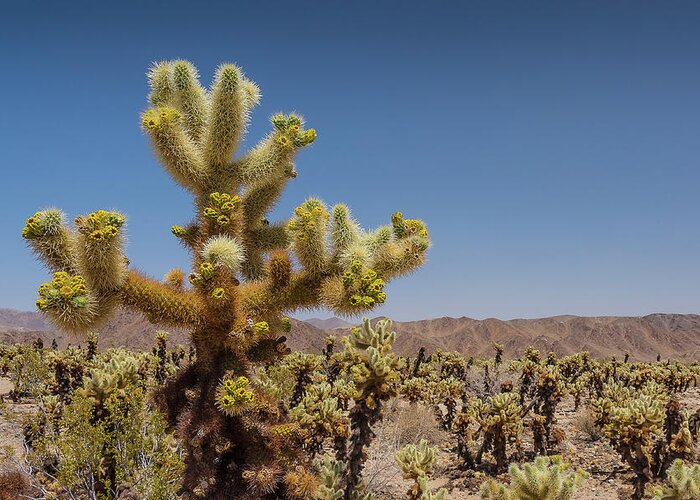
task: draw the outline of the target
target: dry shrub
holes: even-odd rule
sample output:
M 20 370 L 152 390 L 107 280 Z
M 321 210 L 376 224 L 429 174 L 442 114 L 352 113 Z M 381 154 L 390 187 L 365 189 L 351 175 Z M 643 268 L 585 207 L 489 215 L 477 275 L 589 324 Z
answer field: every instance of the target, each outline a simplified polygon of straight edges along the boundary
M 24 473 L 16 469 L 6 469 L 1 471 L 0 472 L 0 500 L 15 500 L 23 495 L 27 495 L 30 489 L 30 485 L 28 479 Z
M 586 435 L 588 440 L 593 441 L 597 441 L 602 438 L 602 430 L 595 424 L 595 420 L 591 414 L 590 410 L 587 408 L 583 408 L 578 411 L 573 418 L 573 426 Z
M 488 376 L 484 366 L 475 367 L 471 367 L 466 373 L 463 381 L 465 385 L 467 394 L 484 399 L 501 392 L 502 385 L 508 384 L 518 387 L 513 382 L 513 374 L 508 372 L 502 364 L 496 367 L 490 365 L 488 371 Z
M 448 437 L 447 433 L 440 429 L 435 417 L 434 412 L 429 408 L 421 404 L 415 404 L 411 405 L 403 405 L 397 408 L 393 416 L 393 425 L 399 449 L 407 444 L 416 443 L 422 439 L 426 439 L 431 445 L 438 445 L 445 441 Z

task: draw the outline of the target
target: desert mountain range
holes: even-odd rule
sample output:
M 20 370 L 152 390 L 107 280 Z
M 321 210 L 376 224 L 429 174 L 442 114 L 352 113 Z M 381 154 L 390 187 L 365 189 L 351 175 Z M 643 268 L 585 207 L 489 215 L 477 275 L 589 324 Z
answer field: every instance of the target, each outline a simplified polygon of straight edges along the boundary
M 700 314 L 653 314 L 640 317 L 595 317 L 561 316 L 537 319 L 518 319 L 512 320 L 457 318 L 447 317 L 407 322 L 394 322 L 394 328 L 397 332 L 396 350 L 403 354 L 412 354 L 424 346 L 429 352 L 436 349 L 455 350 L 467 355 L 491 355 L 493 342 L 504 344 L 506 357 L 518 357 L 529 344 L 545 352 L 554 351 L 561 355 L 586 350 L 596 357 L 623 356 L 626 351 L 630 352 L 633 360 L 654 360 L 659 353 L 663 358 L 700 360 Z M 59 332 L 42 317 L 41 313 L 0 309 L 0 343 L 31 342 L 40 336 L 47 346 L 55 337 L 60 347 L 85 342 L 80 338 Z M 132 348 L 148 349 L 153 345 L 155 332 L 160 328 L 151 324 L 140 314 L 120 309 L 100 332 L 100 347 L 104 348 L 121 345 Z M 294 320 L 292 331 L 288 336 L 288 344 L 291 348 L 320 353 L 327 335 L 343 336 L 352 323 L 336 318 L 324 320 L 314 319 L 304 321 Z M 169 345 L 188 344 L 188 332 L 163 328 L 171 333 Z

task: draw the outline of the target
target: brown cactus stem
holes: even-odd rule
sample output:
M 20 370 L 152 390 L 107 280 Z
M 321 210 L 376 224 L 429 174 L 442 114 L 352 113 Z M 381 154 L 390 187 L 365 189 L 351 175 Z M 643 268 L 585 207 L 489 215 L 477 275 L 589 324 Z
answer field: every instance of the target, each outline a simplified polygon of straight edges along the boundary
M 412 372 L 411 376 L 413 377 L 417 377 L 419 372 L 420 367 L 423 362 L 425 362 L 425 347 L 421 346 L 417 355 L 416 359 L 414 363 Z
M 381 401 L 375 400 L 372 408 L 368 403 L 368 398 L 373 396 L 366 396 L 358 400 L 351 410 L 349 416 L 352 433 L 350 437 L 350 450 L 347 455 L 347 462 L 345 474 L 344 496 L 344 500 L 352 500 L 354 491 L 360 483 L 362 472 L 367 454 L 367 449 L 376 435 L 372 429 L 372 426 L 381 419 L 381 415 L 382 405 Z
M 311 378 L 309 372 L 303 369 L 298 372 L 290 403 L 290 408 L 294 408 L 300 404 L 306 392 L 306 386 L 311 382 Z

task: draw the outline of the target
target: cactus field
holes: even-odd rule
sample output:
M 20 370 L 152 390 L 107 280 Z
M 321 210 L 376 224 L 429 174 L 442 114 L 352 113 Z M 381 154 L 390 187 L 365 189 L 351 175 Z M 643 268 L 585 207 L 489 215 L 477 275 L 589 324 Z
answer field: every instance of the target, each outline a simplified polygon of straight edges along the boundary
M 215 406 L 224 417 L 238 416 L 244 426 L 260 426 L 261 397 L 276 401 L 280 421 L 270 431 L 279 448 L 294 450 L 297 462 L 242 475 L 246 485 L 228 498 L 245 498 L 263 480 L 268 485 L 258 490 L 262 498 L 341 499 L 350 483 L 350 498 L 401 499 L 547 499 L 624 498 L 699 499 L 700 366 L 669 361 L 643 363 L 592 359 L 585 353 L 562 357 L 530 349 L 517 359 L 502 359 L 497 344 L 492 358 L 469 358 L 454 352 L 419 352 L 412 356 L 398 356 L 391 351 L 395 335 L 389 321 L 359 326 L 339 344 L 330 336 L 322 354 L 289 352 L 276 363 L 257 367 L 245 376 L 229 373 L 216 385 Z M 88 336 L 85 346 L 59 350 L 46 346 L 14 344 L 0 347 L 0 428 L 4 448 L 0 481 L 9 498 L 202 498 L 216 498 L 184 490 L 183 473 L 190 457 L 175 427 L 169 426 L 158 398 L 169 379 L 195 365 L 196 352 L 181 345 L 169 345 L 167 332 L 158 332 L 152 351 L 96 350 L 96 336 Z M 194 435 L 194 446 L 205 446 L 202 433 Z M 289 484 L 283 494 L 274 489 Z
M 192 219 L 173 222 L 169 230 L 190 254 L 189 269 L 172 268 L 161 280 L 150 277 L 126 256 L 127 215 L 110 209 L 70 217 L 57 207 L 36 211 L 18 231 L 50 276 L 37 290 L 36 307 L 58 328 L 80 338 L 80 345 L 62 349 L 41 343 L 0 345 L 2 460 L 0 464 L 0 498 L 97 499 L 275 499 L 360 500 L 381 499 L 440 500 L 465 498 L 543 500 L 595 498 L 700 499 L 700 363 L 691 361 L 631 362 L 630 357 L 598 358 L 584 352 L 563 356 L 529 347 L 516 356 L 507 356 L 503 345 L 494 342 L 487 357 L 427 348 L 402 356 L 393 347 L 401 332 L 389 319 L 360 320 L 392 297 L 385 285 L 422 267 L 432 244 L 431 233 L 418 214 L 395 211 L 378 228 L 364 229 L 344 203 L 328 205 L 315 196 L 301 201 L 286 220 L 274 221 L 271 212 L 287 185 L 305 170 L 294 163 L 298 152 L 317 141 L 317 133 L 299 113 L 274 113 L 266 137 L 246 151 L 241 145 L 261 95 L 259 87 L 235 64 L 221 64 L 207 87 L 190 61 L 156 62 L 147 73 L 150 93 L 140 118 L 142 130 L 163 168 L 192 199 Z M 320 307 L 357 323 L 343 338 L 327 337 L 321 354 L 290 349 L 287 344 L 294 314 Z M 140 312 L 159 328 L 152 350 L 98 349 L 98 332 L 119 307 Z M 190 332 L 186 346 L 169 343 L 168 328 Z

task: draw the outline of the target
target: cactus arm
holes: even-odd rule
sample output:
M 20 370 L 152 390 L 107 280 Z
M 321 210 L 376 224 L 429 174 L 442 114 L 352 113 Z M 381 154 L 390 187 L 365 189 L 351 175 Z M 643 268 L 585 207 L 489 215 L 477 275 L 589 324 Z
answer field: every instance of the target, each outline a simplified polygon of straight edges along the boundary
M 226 167 L 238 147 L 248 124 L 250 111 L 259 101 L 259 91 L 253 83 L 245 79 L 241 69 L 232 64 L 223 64 L 217 69 L 211 92 L 210 119 L 203 140 L 203 150 L 205 160 L 211 168 L 212 184 L 216 186 L 216 181 L 222 178 Z
M 125 222 L 125 217 L 121 213 L 99 210 L 86 216 L 80 216 L 75 219 L 77 229 L 75 250 L 78 269 L 86 280 L 87 287 L 91 292 L 104 297 L 112 295 L 121 288 L 126 278 L 127 268 L 127 259 L 123 251 L 124 244 L 122 227 Z
M 332 259 L 334 263 L 338 263 L 351 247 L 358 244 L 361 232 L 360 228 L 356 221 L 352 218 L 350 210 L 345 204 L 337 204 L 331 208 L 331 235 L 333 246 L 335 250 Z
M 280 178 L 273 181 L 262 183 L 258 183 L 247 188 L 242 195 L 242 201 L 244 217 L 247 227 L 254 227 L 261 224 L 263 218 L 266 214 L 274 205 L 279 198 L 284 188 L 286 182 L 286 178 Z
M 284 171 L 290 168 L 294 150 L 282 137 L 279 131 L 273 131 L 264 138 L 255 146 L 240 158 L 229 164 L 226 170 L 227 176 L 237 184 L 251 185 L 260 182 L 265 182 L 275 178 L 284 177 Z M 285 145 L 280 144 L 285 141 Z
M 72 232 L 66 228 L 62 228 L 60 233 L 43 238 L 34 240 L 29 242 L 30 247 L 39 260 L 43 262 L 50 271 L 65 271 L 70 272 L 75 271 L 75 266 L 74 257 L 71 250 Z
M 408 274 L 425 263 L 425 253 L 430 246 L 430 242 L 427 238 L 420 236 L 412 236 L 412 237 L 391 241 L 381 246 L 375 253 L 373 267 L 377 273 L 386 279 L 398 277 Z
M 35 213 L 32 217 L 28 218 L 22 233 L 32 251 L 41 262 L 52 272 L 64 271 L 75 275 L 76 267 L 75 255 L 72 250 L 72 243 L 75 237 L 74 232 L 66 226 L 64 213 L 57 209 L 49 209 Z
M 292 312 L 299 309 L 310 308 L 318 304 L 319 298 L 319 289 L 322 280 L 320 276 L 315 275 L 302 271 L 294 271 L 289 274 L 287 285 L 282 287 L 274 286 L 272 281 L 252 282 L 245 283 L 239 287 L 240 297 L 243 310 L 253 317 L 282 312 Z
M 284 248 L 289 244 L 289 236 L 286 229 L 286 224 L 282 223 L 274 223 L 270 225 L 262 225 L 252 228 L 249 232 L 248 240 L 253 247 L 261 251 L 269 251 Z
M 127 275 L 125 283 L 121 291 L 122 304 L 141 311 L 154 323 L 179 327 L 198 327 L 204 311 L 204 304 L 198 295 L 190 291 L 178 290 L 166 284 L 160 283 L 143 275 L 135 270 L 130 270 Z
M 122 227 L 126 219 L 120 213 L 101 210 L 75 219 L 77 231 L 72 231 L 64 225 L 62 212 L 53 209 L 38 213 L 28 219 L 23 234 L 34 250 L 54 272 L 53 279 L 39 287 L 39 296 L 36 305 L 60 328 L 79 333 L 99 327 L 107 318 L 118 302 L 118 292 L 125 281 L 127 262 L 123 252 Z
M 241 158 L 229 164 L 226 170 L 228 176 L 238 183 L 249 185 L 259 182 L 264 182 L 276 178 L 293 176 L 293 169 L 292 160 L 299 149 L 312 143 L 316 137 L 316 133 L 314 129 L 303 130 L 303 121 L 301 117 L 293 114 L 285 115 L 280 113 L 272 117 L 274 130 Z
M 172 72 L 172 64 L 169 62 L 157 62 L 152 65 L 147 74 L 148 81 L 151 91 L 148 97 L 149 101 L 154 107 L 167 106 L 172 106 L 174 102 L 175 89 Z
M 328 251 L 326 247 L 326 242 L 328 227 L 329 214 L 321 200 L 310 198 L 295 209 L 295 217 L 288 223 L 288 228 L 292 236 L 292 246 L 301 264 L 308 272 L 319 274 L 326 269 L 328 262 Z
M 180 60 L 172 63 L 172 68 L 173 80 L 175 91 L 175 101 L 183 116 L 183 121 L 184 127 L 189 136 L 195 143 L 199 143 L 204 132 L 208 117 L 208 101 L 205 90 L 199 82 L 199 76 L 197 70 L 193 64 L 187 61 Z
M 193 139 L 187 134 L 183 127 L 181 113 L 173 107 L 160 107 L 147 110 L 142 116 L 142 126 L 149 136 L 156 153 L 170 175 L 177 183 L 194 193 L 200 192 L 202 187 L 206 182 L 206 168 L 200 151 Z

